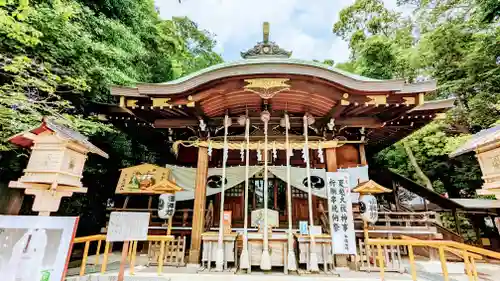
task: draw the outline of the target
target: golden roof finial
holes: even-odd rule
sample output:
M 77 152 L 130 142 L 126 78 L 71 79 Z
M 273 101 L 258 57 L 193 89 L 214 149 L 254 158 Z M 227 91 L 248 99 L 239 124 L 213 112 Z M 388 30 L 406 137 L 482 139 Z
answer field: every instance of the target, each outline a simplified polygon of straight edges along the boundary
M 263 42 L 266 43 L 270 40 L 269 39 L 270 27 L 269 22 L 264 22 L 263 25 Z

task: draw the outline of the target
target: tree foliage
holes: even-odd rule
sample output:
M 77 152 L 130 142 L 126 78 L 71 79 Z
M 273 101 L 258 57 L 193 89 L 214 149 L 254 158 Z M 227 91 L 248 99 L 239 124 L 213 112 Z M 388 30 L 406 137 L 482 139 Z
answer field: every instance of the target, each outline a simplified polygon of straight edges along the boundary
M 480 188 L 481 182 L 479 168 L 475 159 L 469 155 L 451 159 L 447 155 L 464 142 L 469 134 L 491 126 L 500 120 L 500 23 L 498 15 L 498 1 L 480 0 L 473 1 L 461 0 L 402 0 L 397 3 L 414 9 L 412 16 L 406 17 L 385 7 L 381 0 L 356 0 L 354 4 L 341 11 L 339 21 L 334 24 L 334 33 L 348 41 L 351 51 L 351 60 L 336 66 L 340 68 L 370 77 L 384 79 L 401 78 L 409 82 L 431 79 L 438 80 L 438 91 L 427 98 L 457 98 L 456 107 L 450 111 L 446 120 L 433 123 L 425 127 L 403 140 L 408 143 L 425 175 L 431 179 L 434 189 L 440 192 L 448 192 L 451 197 L 473 196 L 474 190 Z M 381 152 L 375 157 L 378 164 L 389 167 L 406 176 L 421 182 L 409 160 L 402 143 L 398 143 Z
M 81 0 L 41 0 L 29 1 L 5 0 L 0 3 L 0 177 L 5 181 L 18 178 L 27 159 L 28 151 L 14 147 L 6 141 L 8 137 L 37 125 L 45 115 L 55 116 L 61 121 L 86 135 L 111 156 L 112 160 L 106 162 L 93 156 L 89 159 L 84 179 L 89 188 L 89 194 L 66 201 L 62 209 L 75 214 L 82 213 L 92 221 L 103 219 L 91 211 L 103 210 L 102 205 L 112 191 L 118 168 L 143 162 L 154 162 L 162 151 L 157 147 L 167 144 L 157 139 L 154 143 L 149 132 L 141 128 L 142 135 L 126 135 L 110 125 L 104 124 L 87 113 L 93 102 L 114 102 L 109 93 L 109 85 L 132 85 L 138 82 L 164 82 L 219 62 L 222 58 L 213 51 L 215 44 L 211 34 L 198 28 L 196 24 L 186 18 L 160 19 L 153 0 L 107 0 L 103 1 Z

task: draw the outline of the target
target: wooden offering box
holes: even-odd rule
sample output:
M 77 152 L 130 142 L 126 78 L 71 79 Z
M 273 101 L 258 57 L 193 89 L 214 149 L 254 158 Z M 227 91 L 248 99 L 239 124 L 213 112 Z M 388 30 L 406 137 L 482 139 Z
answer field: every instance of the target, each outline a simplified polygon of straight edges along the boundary
M 327 234 L 314 235 L 315 247 L 314 249 L 317 254 L 319 264 L 323 264 L 325 272 L 328 271 L 328 264 L 332 264 L 331 247 L 331 236 Z M 305 235 L 295 234 L 298 243 L 299 253 L 299 264 L 309 264 L 309 260 L 311 243 L 311 239 L 309 235 Z
M 211 263 L 216 261 L 217 256 L 218 242 L 219 232 L 206 232 L 202 234 L 203 249 L 202 256 L 202 264 L 205 263 L 207 264 L 207 268 L 209 271 L 211 267 Z M 223 239 L 224 255 L 224 269 L 228 269 L 228 262 L 237 263 L 236 245 L 235 246 L 238 235 L 235 231 L 231 233 L 224 233 Z

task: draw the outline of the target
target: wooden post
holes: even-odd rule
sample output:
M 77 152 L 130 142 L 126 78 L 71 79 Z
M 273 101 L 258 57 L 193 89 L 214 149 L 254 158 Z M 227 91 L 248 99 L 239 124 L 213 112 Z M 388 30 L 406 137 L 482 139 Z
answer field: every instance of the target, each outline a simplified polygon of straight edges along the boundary
M 172 227 L 173 215 L 169 217 L 168 222 L 167 235 L 171 235 L 172 231 Z
M 365 147 L 364 143 L 360 143 L 362 144 L 359 144 L 359 148 L 360 160 L 361 165 L 366 166 L 367 164 L 365 149 Z
M 124 241 L 120 263 L 120 266 L 117 281 L 123 281 L 124 279 L 125 264 L 126 264 L 129 247 L 129 241 Z
M 191 243 L 190 251 L 189 256 L 189 263 L 198 264 L 200 259 L 201 239 L 201 235 L 204 229 L 205 204 L 206 202 L 206 183 L 208 171 L 208 149 L 205 147 L 198 147 L 198 161 L 197 166 L 195 194 L 193 216 L 192 222 Z

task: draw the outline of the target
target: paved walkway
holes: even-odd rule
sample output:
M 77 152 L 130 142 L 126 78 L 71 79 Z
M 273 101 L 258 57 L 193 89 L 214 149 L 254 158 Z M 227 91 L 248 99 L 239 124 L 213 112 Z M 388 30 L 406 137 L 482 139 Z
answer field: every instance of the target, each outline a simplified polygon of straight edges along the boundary
M 157 276 L 157 267 L 153 266 L 151 267 L 145 266 L 148 258 L 138 256 L 136 262 L 135 273 L 134 277 L 129 275 L 129 270 L 127 267 L 125 280 L 130 281 L 167 281 L 262 281 L 262 277 L 267 281 L 307 281 L 332 279 L 353 281 L 380 280 L 380 272 L 358 272 L 346 270 L 333 273 L 304 274 L 292 273 L 286 275 L 278 269 L 270 272 L 263 272 L 255 268 L 251 274 L 237 273 L 233 269 L 226 272 L 209 272 L 200 268 L 190 266 L 184 267 L 175 267 L 165 266 L 163 276 Z M 67 281 L 115 281 L 119 264 L 119 255 L 110 255 L 108 262 L 108 272 L 103 275 L 99 274 L 100 269 L 100 265 L 89 265 L 86 271 L 87 275 L 83 277 L 78 277 L 79 268 L 69 269 L 68 274 Z M 431 261 L 416 261 L 418 280 L 433 281 L 442 281 L 441 266 L 439 262 Z M 490 281 L 498 280 L 500 273 L 500 265 L 493 264 L 477 263 L 477 267 L 479 280 Z M 468 277 L 464 272 L 464 264 L 461 262 L 456 263 L 448 262 L 447 265 L 449 273 L 450 281 L 468 281 Z M 409 266 L 410 265 L 403 263 L 404 273 L 385 272 L 385 280 L 404 281 L 411 281 Z M 94 261 L 93 257 L 89 257 L 89 263 Z

